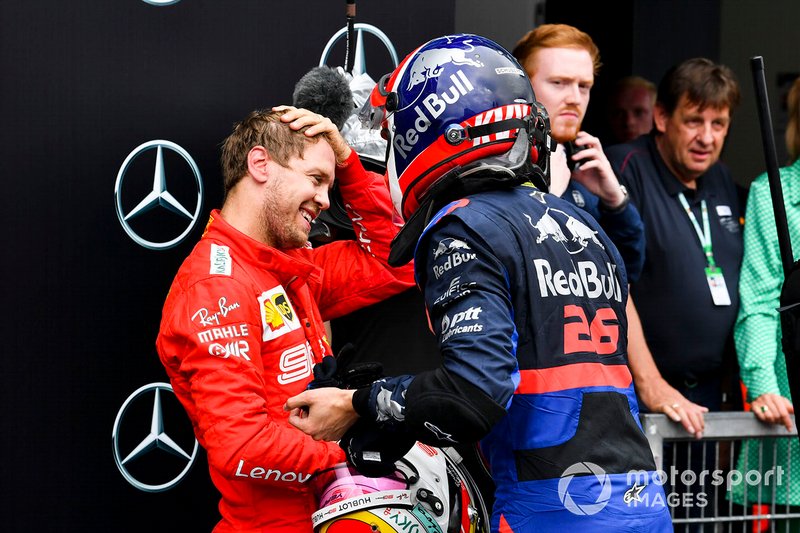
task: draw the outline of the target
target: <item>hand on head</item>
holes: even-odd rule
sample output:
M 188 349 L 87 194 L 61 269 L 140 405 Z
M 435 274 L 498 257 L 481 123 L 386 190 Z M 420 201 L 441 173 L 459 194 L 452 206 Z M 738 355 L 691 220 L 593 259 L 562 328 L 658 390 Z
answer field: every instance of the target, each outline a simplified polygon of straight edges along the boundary
M 271 108 L 275 112 L 286 111 L 280 118 L 282 122 L 287 123 L 292 130 L 299 130 L 306 127 L 304 134 L 309 137 L 314 137 L 321 134 L 327 141 L 334 152 L 337 164 L 341 164 L 350 157 L 352 150 L 340 133 L 335 124 L 328 118 L 308 110 L 286 105 L 282 105 Z

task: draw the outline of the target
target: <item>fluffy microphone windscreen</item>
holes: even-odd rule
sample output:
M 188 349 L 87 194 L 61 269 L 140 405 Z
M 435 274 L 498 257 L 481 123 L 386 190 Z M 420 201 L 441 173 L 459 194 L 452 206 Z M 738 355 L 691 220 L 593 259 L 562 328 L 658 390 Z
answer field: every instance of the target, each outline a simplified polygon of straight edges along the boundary
M 347 79 L 335 69 L 325 66 L 315 67 L 298 80 L 295 86 L 293 94 L 293 106 L 307 109 L 327 117 L 341 130 L 346 121 L 354 111 L 353 96 Z

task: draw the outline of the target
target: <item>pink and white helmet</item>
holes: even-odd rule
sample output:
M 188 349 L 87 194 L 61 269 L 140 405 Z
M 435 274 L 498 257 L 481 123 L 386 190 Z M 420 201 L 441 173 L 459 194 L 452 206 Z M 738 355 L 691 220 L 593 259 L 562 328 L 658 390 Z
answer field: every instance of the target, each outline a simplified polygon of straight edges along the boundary
M 405 533 L 416 524 L 417 530 L 432 533 L 479 533 L 487 530 L 489 518 L 477 488 L 460 463 L 460 457 L 451 449 L 435 448 L 418 442 L 396 465 L 397 471 L 392 476 L 372 478 L 361 475 L 350 465 L 343 463 L 315 475 L 310 482 L 318 498 L 319 510 L 312 515 L 312 522 L 316 533 Z

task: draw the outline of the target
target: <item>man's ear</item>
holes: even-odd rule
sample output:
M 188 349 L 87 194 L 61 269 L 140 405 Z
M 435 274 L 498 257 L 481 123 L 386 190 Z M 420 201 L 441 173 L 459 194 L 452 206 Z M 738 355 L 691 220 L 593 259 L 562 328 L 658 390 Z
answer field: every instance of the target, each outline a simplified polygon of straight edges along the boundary
M 269 165 L 271 159 L 266 149 L 262 146 L 259 145 L 252 148 L 249 152 L 247 157 L 248 171 L 251 176 L 257 181 L 262 183 L 266 181 L 269 174 Z
M 653 109 L 653 117 L 656 129 L 660 133 L 665 133 L 668 120 L 669 120 L 669 115 L 663 105 L 656 103 Z

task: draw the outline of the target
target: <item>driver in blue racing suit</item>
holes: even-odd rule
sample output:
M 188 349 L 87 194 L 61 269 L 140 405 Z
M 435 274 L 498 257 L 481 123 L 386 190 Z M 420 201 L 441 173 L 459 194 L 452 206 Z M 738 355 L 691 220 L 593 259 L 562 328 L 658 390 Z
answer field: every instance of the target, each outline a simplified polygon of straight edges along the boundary
M 385 378 L 355 390 L 324 388 L 304 392 L 287 401 L 291 423 L 317 439 L 338 440 L 356 467 L 381 460 L 382 448 L 364 454 L 364 435 L 345 430 L 367 420 L 375 431 L 404 434 L 437 447 L 479 441 L 497 486 L 490 530 L 514 533 L 560 531 L 573 525 L 585 532 L 615 531 L 644 532 L 672 531 L 667 504 L 648 444 L 638 421 L 638 407 L 627 362 L 627 277 L 618 250 L 591 216 L 547 192 L 550 140 L 547 113 L 536 101 L 527 77 L 512 56 L 497 44 L 474 34 L 436 38 L 411 53 L 374 91 L 372 103 L 391 138 L 387 164 L 394 201 L 407 223 L 392 245 L 391 264 L 415 260 L 415 275 L 445 362 L 438 369 L 413 376 Z

